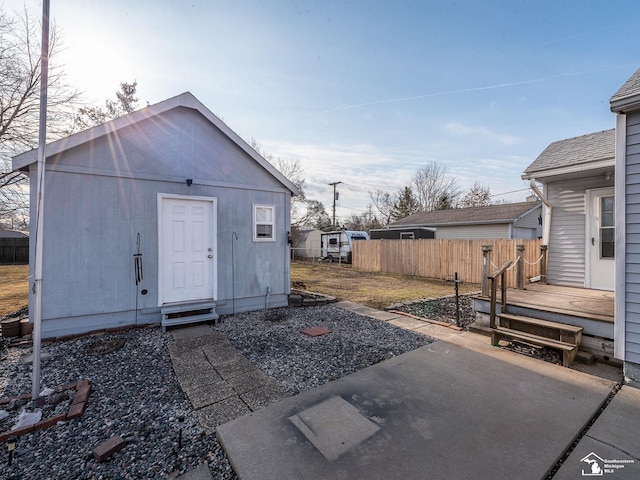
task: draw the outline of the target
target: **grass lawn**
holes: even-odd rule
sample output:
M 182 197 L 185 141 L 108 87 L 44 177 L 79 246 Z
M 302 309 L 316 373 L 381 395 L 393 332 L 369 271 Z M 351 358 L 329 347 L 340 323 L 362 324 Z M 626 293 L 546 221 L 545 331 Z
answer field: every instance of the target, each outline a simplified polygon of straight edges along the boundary
M 454 294 L 454 283 L 435 279 L 384 273 L 377 273 L 354 270 L 350 265 L 330 263 L 291 262 L 291 279 L 293 288 L 334 296 L 339 300 L 348 300 L 375 308 L 382 308 L 395 303 L 426 298 L 435 298 Z M 480 291 L 480 286 L 476 284 L 461 284 L 459 288 L 460 294 Z
M 0 317 L 17 310 L 28 304 L 28 291 L 29 287 L 28 272 L 28 265 L 0 265 Z

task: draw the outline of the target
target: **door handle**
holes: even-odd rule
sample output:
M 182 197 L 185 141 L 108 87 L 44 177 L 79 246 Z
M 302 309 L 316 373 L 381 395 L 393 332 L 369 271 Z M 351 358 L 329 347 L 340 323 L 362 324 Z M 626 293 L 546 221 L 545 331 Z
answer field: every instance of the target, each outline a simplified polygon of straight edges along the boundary
M 595 246 L 595 242 L 594 237 L 591 238 L 592 246 Z
M 213 255 L 209 254 L 208 257 L 209 258 L 213 258 Z

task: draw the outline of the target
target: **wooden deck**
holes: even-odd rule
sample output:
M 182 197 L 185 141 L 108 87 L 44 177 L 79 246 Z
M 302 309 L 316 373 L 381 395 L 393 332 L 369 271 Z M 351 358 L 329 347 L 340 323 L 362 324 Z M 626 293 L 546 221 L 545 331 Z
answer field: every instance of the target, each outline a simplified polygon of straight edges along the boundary
M 508 304 L 543 310 L 560 314 L 591 319 L 614 324 L 614 292 L 550 285 L 530 284 L 524 290 L 508 289 L 507 294 Z
M 510 313 L 583 327 L 586 335 L 614 339 L 614 293 L 609 291 L 592 290 L 588 289 L 550 285 L 530 284 L 524 290 L 512 289 L 507 289 L 507 311 Z M 484 316 L 487 326 L 490 303 L 488 297 L 476 296 L 474 300 L 474 309 L 480 316 Z M 499 300 L 497 312 L 501 311 Z

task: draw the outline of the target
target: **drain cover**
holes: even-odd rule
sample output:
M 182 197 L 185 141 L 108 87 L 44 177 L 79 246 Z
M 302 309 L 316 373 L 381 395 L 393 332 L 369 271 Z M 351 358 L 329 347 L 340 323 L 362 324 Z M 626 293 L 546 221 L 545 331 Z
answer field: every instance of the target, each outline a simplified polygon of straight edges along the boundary
M 322 402 L 288 418 L 322 454 L 328 461 L 333 461 L 372 436 L 379 430 L 379 426 L 361 414 L 359 410 L 338 395 Z

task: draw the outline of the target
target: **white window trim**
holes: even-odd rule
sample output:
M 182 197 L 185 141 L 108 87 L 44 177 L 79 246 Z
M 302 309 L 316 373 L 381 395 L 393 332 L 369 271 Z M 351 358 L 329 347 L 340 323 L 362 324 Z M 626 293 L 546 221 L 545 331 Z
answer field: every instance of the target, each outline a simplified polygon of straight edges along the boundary
M 276 205 L 253 204 L 253 242 L 276 242 Z M 272 213 L 272 221 L 269 223 L 260 223 L 263 225 L 270 224 L 272 227 L 272 234 L 271 238 L 258 237 L 257 232 L 257 228 L 258 224 L 257 219 L 257 208 L 271 209 Z

